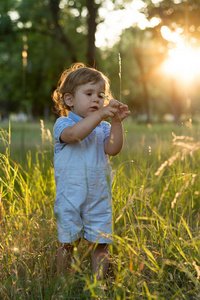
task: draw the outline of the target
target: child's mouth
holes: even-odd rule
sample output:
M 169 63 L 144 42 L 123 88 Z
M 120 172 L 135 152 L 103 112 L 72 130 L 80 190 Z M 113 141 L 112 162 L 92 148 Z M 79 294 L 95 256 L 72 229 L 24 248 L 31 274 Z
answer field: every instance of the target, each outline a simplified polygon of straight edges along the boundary
M 98 107 L 96 106 L 94 106 L 90 108 L 93 112 L 94 111 L 98 110 Z

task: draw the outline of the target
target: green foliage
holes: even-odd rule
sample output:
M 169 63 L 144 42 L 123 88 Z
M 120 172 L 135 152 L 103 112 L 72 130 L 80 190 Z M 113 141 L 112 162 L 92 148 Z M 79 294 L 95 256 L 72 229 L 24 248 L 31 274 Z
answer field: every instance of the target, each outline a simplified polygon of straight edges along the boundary
M 199 142 L 194 140 L 199 136 L 199 126 L 179 127 L 173 125 L 163 126 L 154 125 L 150 127 L 139 126 L 129 121 L 124 124 L 126 136 L 124 148 L 120 155 L 111 159 L 111 163 L 113 171 L 113 245 L 110 246 L 111 258 L 110 268 L 106 280 L 100 283 L 91 281 L 91 270 L 87 244 L 83 240 L 75 253 L 71 273 L 65 276 L 57 276 L 56 269 L 57 232 L 53 209 L 55 194 L 52 147 L 49 131 L 42 124 L 41 141 L 32 132 L 32 139 L 40 146 L 34 156 L 27 152 L 26 161 L 22 165 L 12 159 L 9 148 L 18 140 L 15 136 L 17 126 L 7 132 L 1 130 L 1 138 L 4 148 L 0 157 L 0 241 L 0 276 L 1 280 L 0 285 L 1 297 L 5 299 L 92 299 L 96 298 L 109 299 L 199 299 L 200 258 L 199 253 L 199 194 L 200 176 L 199 172 L 200 156 L 200 149 Z M 185 136 L 193 137 L 194 141 Z M 10 131 L 12 135 L 10 140 Z
M 43 115 L 45 106 L 50 109 L 52 107 L 51 94 L 56 85 L 61 72 L 75 61 L 81 61 L 86 62 L 87 40 L 87 30 L 86 17 L 82 17 L 82 11 L 86 9 L 84 1 L 68 2 L 64 4 L 59 1 L 33 1 L 29 0 L 17 1 L 8 1 L 2 0 L 0 6 L 0 24 L 1 42 L 0 51 L 1 55 L 0 62 L 1 71 L 0 78 L 0 85 L 2 92 L 0 97 L 0 101 L 2 108 L 0 114 L 22 110 L 26 112 L 32 111 L 35 116 Z M 22 51 L 26 51 L 27 58 L 23 60 L 22 55 Z
M 136 115 L 145 113 L 149 115 L 149 121 L 151 115 L 159 115 L 160 120 L 165 113 L 173 113 L 179 115 L 187 110 L 187 97 L 192 97 L 190 113 L 194 114 L 198 111 L 199 95 L 199 83 L 197 79 L 188 96 L 182 86 L 177 87 L 177 99 L 180 103 L 177 108 L 172 98 L 172 86 L 170 80 L 161 75 L 159 68 L 166 57 L 168 51 L 173 45 L 163 38 L 161 32 L 161 26 L 168 26 L 171 30 L 176 32 L 177 28 L 181 28 L 184 40 L 197 48 L 199 44 L 199 2 L 194 0 L 190 1 L 160 1 L 155 3 L 151 1 L 143 1 L 147 4 L 141 11 L 149 20 L 153 17 L 159 17 L 160 23 L 153 28 L 148 28 L 141 30 L 136 26 L 124 30 L 120 38 L 120 42 L 111 49 L 95 49 L 94 40 L 94 34 L 98 24 L 103 21 L 99 14 L 99 9 L 108 4 L 101 1 L 60 1 L 50 0 L 42 1 L 24 0 L 20 1 L 14 0 L 2 0 L 0 4 L 0 66 L 1 70 L 0 77 L 0 87 L 1 91 L 0 100 L 1 107 L 0 111 L 1 115 L 8 116 L 8 112 L 13 112 L 22 110 L 37 117 L 44 115 L 44 109 L 52 114 L 52 106 L 51 95 L 63 70 L 76 61 L 94 64 L 108 75 L 111 81 L 111 85 L 114 96 L 129 104 L 130 108 Z M 122 91 L 119 90 L 119 79 L 117 75 L 119 68 L 118 56 L 119 52 L 122 59 Z M 128 1 L 112 1 L 115 9 L 124 9 Z M 90 4 L 96 17 L 94 18 L 87 12 Z M 26 51 L 27 60 L 22 58 L 22 51 Z M 89 31 L 92 36 L 89 40 Z
M 176 31 L 177 27 L 179 27 L 183 30 L 181 34 L 186 36 L 188 40 L 195 38 L 199 41 L 199 19 L 200 5 L 198 0 L 190 1 L 185 1 L 163 0 L 153 4 L 153 1 L 145 0 L 143 1 L 148 5 L 145 9 L 144 13 L 146 13 L 147 18 L 150 19 L 154 17 L 158 17 L 162 20 L 154 32 L 159 34 L 159 28 L 164 25 L 169 27 L 172 31 Z

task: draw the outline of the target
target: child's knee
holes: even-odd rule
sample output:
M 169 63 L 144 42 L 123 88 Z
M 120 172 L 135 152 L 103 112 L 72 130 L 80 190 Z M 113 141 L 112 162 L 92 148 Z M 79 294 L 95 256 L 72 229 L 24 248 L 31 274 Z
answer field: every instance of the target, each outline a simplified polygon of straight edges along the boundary
M 80 239 L 76 240 L 75 242 L 71 243 L 63 243 L 59 242 L 58 250 L 65 251 L 73 251 L 74 247 L 77 247 L 79 245 L 80 241 Z
M 103 254 L 108 253 L 108 244 L 104 243 L 106 244 L 104 244 L 90 243 L 90 245 L 92 252 L 97 254 L 97 255 L 101 254 L 100 255 L 102 254 L 105 255 Z

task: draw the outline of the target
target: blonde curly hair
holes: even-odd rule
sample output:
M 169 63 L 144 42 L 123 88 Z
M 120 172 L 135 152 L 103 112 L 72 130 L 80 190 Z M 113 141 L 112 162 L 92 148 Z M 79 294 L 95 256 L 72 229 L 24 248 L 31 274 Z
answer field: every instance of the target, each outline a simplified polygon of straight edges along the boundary
M 54 106 L 57 114 L 60 116 L 67 116 L 70 109 L 71 108 L 65 104 L 64 99 L 64 94 L 69 93 L 73 96 L 74 96 L 76 88 L 81 85 L 86 84 L 89 82 L 91 82 L 95 83 L 103 81 L 103 82 L 105 86 L 105 92 L 106 98 L 110 98 L 112 97 L 110 89 L 110 85 L 109 80 L 103 73 L 93 68 L 87 67 L 82 63 L 75 63 L 68 69 L 67 69 L 62 73 L 58 82 L 57 88 L 55 89 L 52 95 L 52 98 L 54 102 Z

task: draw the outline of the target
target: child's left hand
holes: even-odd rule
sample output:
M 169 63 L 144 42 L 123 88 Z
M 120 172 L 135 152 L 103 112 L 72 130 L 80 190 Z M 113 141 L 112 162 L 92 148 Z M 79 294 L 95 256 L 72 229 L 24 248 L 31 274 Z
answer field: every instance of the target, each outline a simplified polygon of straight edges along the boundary
M 118 101 L 119 100 L 112 99 L 109 104 L 112 107 L 117 107 L 117 111 L 118 110 L 114 117 L 112 119 L 113 122 L 121 122 L 126 118 L 129 116 L 130 116 L 130 111 L 128 110 L 128 106 Z

